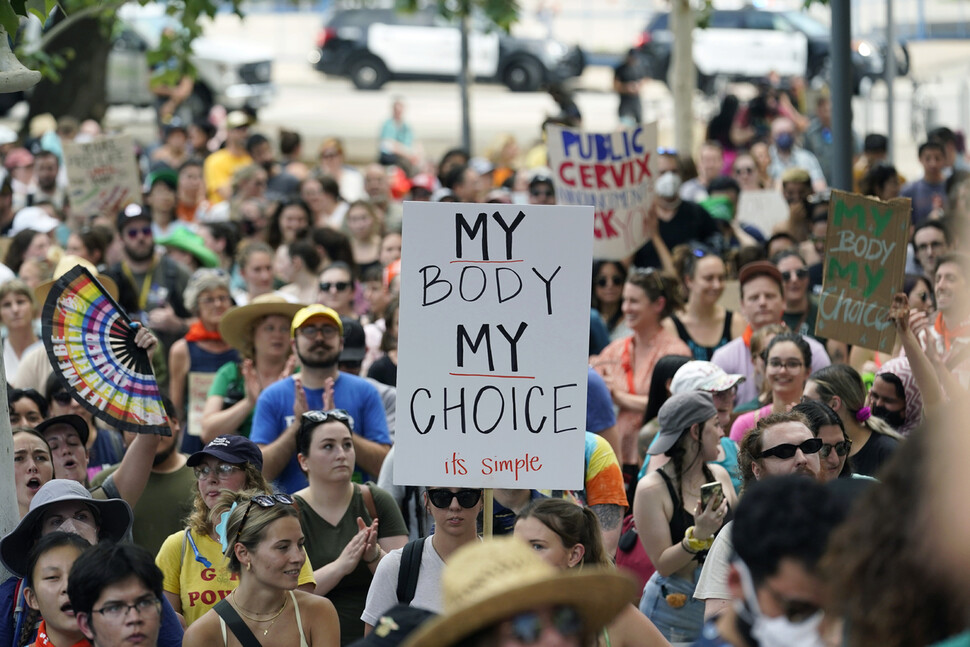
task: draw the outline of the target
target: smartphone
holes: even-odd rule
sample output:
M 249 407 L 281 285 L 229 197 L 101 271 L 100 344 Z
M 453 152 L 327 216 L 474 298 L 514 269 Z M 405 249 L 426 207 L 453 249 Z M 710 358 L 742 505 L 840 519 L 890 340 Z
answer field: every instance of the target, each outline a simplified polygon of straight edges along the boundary
M 715 501 L 714 508 L 719 507 L 723 499 L 723 489 L 720 482 L 711 482 L 701 486 L 700 491 L 700 499 L 702 508 L 706 510 L 711 499 Z

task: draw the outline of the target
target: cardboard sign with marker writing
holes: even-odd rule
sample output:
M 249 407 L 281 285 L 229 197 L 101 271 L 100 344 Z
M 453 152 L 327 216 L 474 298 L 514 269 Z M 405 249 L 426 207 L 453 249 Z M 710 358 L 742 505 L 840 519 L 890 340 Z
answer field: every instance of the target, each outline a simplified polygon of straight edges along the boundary
M 594 205 L 593 256 L 598 259 L 624 260 L 646 243 L 643 222 L 654 195 L 653 186 L 656 166 L 655 153 L 657 149 L 657 124 L 650 124 L 604 133 L 594 133 L 552 125 L 546 127 L 548 157 L 553 173 L 558 205 Z
M 116 214 L 128 204 L 140 202 L 142 198 L 134 141 L 130 135 L 100 136 L 93 141 L 82 143 L 64 142 L 63 151 L 69 183 L 68 190 L 72 211 L 87 216 L 109 214 L 113 220 Z
M 832 191 L 828 218 L 822 291 L 819 300 L 816 330 L 820 336 L 884 352 L 891 352 L 895 341 L 895 326 L 887 317 L 894 293 L 902 290 L 906 260 L 911 208 L 910 199 L 897 199 L 887 202 L 851 193 Z
M 408 202 L 404 204 L 398 347 L 397 416 L 393 483 L 401 485 L 554 489 L 583 489 L 592 248 L 593 207 Z

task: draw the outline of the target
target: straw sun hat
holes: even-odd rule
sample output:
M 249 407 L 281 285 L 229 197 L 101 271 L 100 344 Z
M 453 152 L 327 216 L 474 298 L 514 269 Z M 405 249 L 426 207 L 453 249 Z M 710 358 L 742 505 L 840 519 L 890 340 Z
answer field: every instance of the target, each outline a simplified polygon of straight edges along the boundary
M 219 326 L 219 332 L 225 342 L 242 353 L 253 353 L 251 347 L 253 342 L 252 325 L 261 318 L 271 315 L 280 315 L 291 321 L 297 312 L 304 308 L 303 304 L 289 302 L 281 296 L 271 293 L 254 297 L 251 303 L 247 305 L 233 308 L 227 311 L 220 321 Z
M 558 605 L 572 606 L 581 615 L 586 631 L 595 631 L 609 623 L 635 597 L 637 586 L 630 577 L 608 568 L 588 568 L 560 571 L 541 560 L 525 543 L 518 539 L 502 537 L 470 544 L 457 551 L 448 562 L 442 577 L 443 614 L 423 625 L 408 638 L 402 647 L 449 647 L 461 640 L 523 612 Z
M 118 287 L 114 280 L 105 274 L 101 274 L 94 265 L 82 257 L 73 255 L 63 255 L 57 264 L 53 273 L 53 278 L 38 285 L 35 289 L 35 299 L 39 313 L 43 307 L 50 291 L 57 279 L 58 279 L 78 265 L 85 267 L 113 298 L 117 300 L 119 294 Z

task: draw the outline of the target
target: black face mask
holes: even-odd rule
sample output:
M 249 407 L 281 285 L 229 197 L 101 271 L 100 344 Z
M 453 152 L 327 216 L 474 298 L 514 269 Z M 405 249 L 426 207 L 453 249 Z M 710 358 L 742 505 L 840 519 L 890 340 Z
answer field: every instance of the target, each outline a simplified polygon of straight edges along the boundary
M 871 414 L 876 417 L 881 419 L 890 425 L 894 429 L 900 428 L 905 422 L 904 410 L 892 412 L 881 406 L 873 406 L 871 409 Z

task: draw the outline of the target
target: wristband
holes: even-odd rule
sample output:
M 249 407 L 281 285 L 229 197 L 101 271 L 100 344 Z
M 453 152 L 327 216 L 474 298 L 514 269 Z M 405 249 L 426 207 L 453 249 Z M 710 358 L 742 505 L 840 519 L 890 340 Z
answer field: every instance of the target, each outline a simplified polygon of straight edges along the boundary
M 712 546 L 714 538 L 712 537 L 705 539 L 699 539 L 694 536 L 695 527 L 691 526 L 686 530 L 684 539 L 689 547 L 695 552 L 698 552 L 703 550 L 707 550 Z
M 369 560 L 362 560 L 364 564 L 368 565 L 372 564 L 377 561 L 383 556 L 383 552 L 382 548 L 378 545 L 378 550 L 376 555 L 373 559 Z

